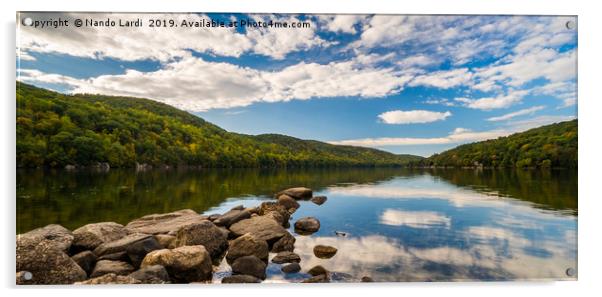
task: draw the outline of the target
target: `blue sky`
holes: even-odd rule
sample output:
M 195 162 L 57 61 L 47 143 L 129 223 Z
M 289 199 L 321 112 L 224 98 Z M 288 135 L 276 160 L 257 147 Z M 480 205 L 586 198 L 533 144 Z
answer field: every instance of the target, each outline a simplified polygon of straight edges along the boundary
M 160 101 L 191 112 L 230 131 L 250 134 L 277 133 L 340 144 L 374 147 L 396 153 L 407 153 L 427 156 L 464 143 L 499 137 L 527 129 L 576 117 L 577 37 L 576 17 L 474 16 L 318 15 L 169 14 L 115 14 L 29 13 L 20 15 L 36 20 L 90 18 L 99 20 L 140 18 L 147 24 L 150 19 L 171 19 L 178 25 L 183 21 L 220 20 L 225 22 L 245 20 L 295 23 L 308 22 L 310 28 L 160 28 L 88 27 L 36 28 L 19 25 L 17 37 L 18 80 L 67 93 L 94 93 L 142 97 Z

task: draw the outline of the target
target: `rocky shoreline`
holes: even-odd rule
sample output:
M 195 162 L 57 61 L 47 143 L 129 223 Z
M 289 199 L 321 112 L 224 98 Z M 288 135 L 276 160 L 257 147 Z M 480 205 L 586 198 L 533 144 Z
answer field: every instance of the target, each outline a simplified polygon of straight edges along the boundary
M 312 189 L 297 186 L 277 193 L 274 201 L 267 201 L 254 208 L 235 207 L 225 213 L 205 216 L 188 209 L 162 214 L 152 214 L 133 220 L 124 226 L 114 222 L 105 222 L 89 224 L 72 231 L 58 225 L 50 225 L 16 236 L 16 283 L 20 285 L 35 284 L 157 284 L 180 283 L 211 283 L 216 269 L 224 259 L 232 270 L 232 275 L 222 278 L 221 283 L 259 283 L 265 280 L 269 256 L 273 253 L 272 263 L 281 264 L 282 273 L 296 273 L 305 268 L 311 277 L 300 282 L 330 282 L 330 273 L 321 266 L 311 267 L 302 267 L 300 257 L 294 251 L 295 238 L 288 230 L 291 216 L 300 206 L 297 200 L 309 200 L 320 206 L 328 199 L 323 196 L 313 196 Z M 297 219 L 294 225 L 295 233 L 308 236 L 320 229 L 320 221 L 313 216 Z M 334 247 L 319 245 L 314 248 L 314 253 L 318 258 L 327 259 L 333 257 L 338 249 Z M 371 281 L 370 277 L 363 277 L 361 281 Z

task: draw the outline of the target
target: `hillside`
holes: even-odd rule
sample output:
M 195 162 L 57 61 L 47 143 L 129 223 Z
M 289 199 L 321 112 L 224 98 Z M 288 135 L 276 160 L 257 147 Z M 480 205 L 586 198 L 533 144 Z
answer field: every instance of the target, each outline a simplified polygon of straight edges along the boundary
M 577 167 L 578 123 L 576 119 L 574 120 L 553 124 L 532 129 L 527 131 L 496 139 L 462 145 L 455 148 L 413 163 L 412 166 L 449 166 L 454 167 L 475 166 L 496 167 L 559 167 L 566 168 Z
M 64 167 L 68 165 L 86 166 L 106 161 L 112 167 L 133 167 L 137 163 L 155 165 L 187 165 L 205 167 L 318 167 L 351 166 L 401 166 L 412 160 L 419 160 L 420 156 L 398 155 L 373 149 L 345 146 L 338 146 L 316 141 L 303 140 L 283 135 L 266 135 L 252 136 L 229 132 L 196 116 L 168 105 L 147 99 L 94 95 L 67 95 L 17 82 L 17 167 Z

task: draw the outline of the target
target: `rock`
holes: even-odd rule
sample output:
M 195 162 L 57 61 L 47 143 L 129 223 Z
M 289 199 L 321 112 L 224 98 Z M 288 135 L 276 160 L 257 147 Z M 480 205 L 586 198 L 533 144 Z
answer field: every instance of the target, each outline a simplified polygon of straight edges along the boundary
M 299 263 L 289 263 L 291 264 L 284 265 L 281 269 L 281 271 L 288 274 L 289 273 L 295 273 L 300 271 L 301 269 L 301 265 L 300 267 Z
M 91 279 L 105 274 L 112 273 L 119 275 L 126 275 L 134 271 L 134 267 L 128 263 L 120 261 L 100 260 L 96 264 L 90 275 Z
M 248 211 L 250 213 L 252 214 L 250 215 L 257 214 L 259 210 L 259 207 L 249 207 L 244 210 Z
M 216 261 L 222 257 L 228 247 L 227 236 L 218 227 L 208 220 L 206 220 L 186 226 L 180 229 L 176 235 L 175 246 L 177 247 L 191 245 L 189 246 L 200 245 L 204 246 L 209 253 L 212 260 Z
M 298 263 L 302 260 L 298 254 L 291 252 L 285 251 L 283 252 L 279 252 L 273 259 L 272 257 L 272 262 L 278 264 L 287 263 L 291 263 L 295 262 Z
M 244 205 L 238 205 L 232 208 L 230 209 L 233 210 L 243 210 L 245 209 Z
M 105 260 L 118 261 L 122 261 L 126 262 L 131 260 L 130 259 L 126 251 L 123 251 L 119 252 L 108 254 L 103 255 L 97 258 L 99 259 L 96 260 Z
M 156 239 L 152 236 L 133 242 L 126 247 L 126 252 L 130 260 L 134 267 L 138 268 L 146 255 L 147 254 L 152 251 L 161 249 L 163 248 Z
M 101 276 L 84 281 L 75 283 L 77 285 L 88 285 L 109 284 L 141 284 L 140 281 L 129 276 L 118 275 L 113 273 L 108 273 L 110 274 L 105 274 Z
M 327 275 L 323 274 L 315 276 L 314 276 L 308 279 L 303 280 L 302 283 L 329 283 L 330 281 Z
M 262 216 L 268 218 L 269 218 L 275 221 L 279 224 L 284 227 L 286 227 L 286 223 L 288 222 L 282 214 L 276 211 L 272 211 L 268 213 Z
M 225 284 L 244 283 L 261 283 L 261 279 L 258 278 L 254 276 L 248 275 L 231 275 L 233 276 L 228 276 L 223 278 L 221 282 L 221 283 Z
M 215 224 L 219 226 L 229 227 L 233 224 L 239 221 L 250 218 L 252 214 L 248 211 L 243 209 L 244 210 L 237 209 L 233 209 L 229 211 L 220 216 L 212 222 Z
M 69 284 L 86 279 L 87 274 L 75 261 L 68 256 L 65 252 L 69 247 L 73 238 L 69 231 L 58 225 L 51 225 L 17 236 L 16 249 L 16 271 L 23 271 L 31 273 L 31 279 L 26 282 L 29 284 Z
M 170 279 L 167 270 L 163 266 L 159 265 L 150 265 L 152 266 L 147 266 L 129 274 L 128 276 L 138 280 L 144 284 L 162 284 L 169 283 Z
M 306 218 L 302 218 L 295 222 L 295 232 L 302 235 L 308 235 L 314 233 L 319 230 L 320 226 L 320 224 L 319 220 L 313 217 L 304 217 Z
M 276 202 L 268 201 L 270 202 L 264 202 L 260 205 L 258 213 L 261 216 L 265 216 L 270 217 L 274 219 L 282 225 L 284 225 L 288 221 L 290 217 L 290 213 L 288 212 L 287 208 L 280 204 Z M 281 216 L 273 214 L 275 212 Z
M 310 199 L 310 201 L 318 205 L 321 205 L 326 202 L 327 198 L 326 196 L 315 196 Z
M 322 275 L 327 275 L 328 273 L 328 272 L 323 266 L 319 265 L 318 265 L 316 266 L 315 266 L 308 271 L 309 274 L 313 276 Z
M 220 214 L 212 214 L 207 217 L 208 220 L 213 222 L 214 221 L 220 217 L 222 215 Z
M 266 279 L 266 271 L 267 265 L 262 260 L 255 256 L 251 255 L 252 256 L 246 256 L 238 258 L 233 262 L 231 266 L 233 274 L 237 274 L 250 275 L 256 277 L 260 279 Z
M 131 233 L 160 234 L 165 234 L 171 231 L 177 231 L 184 226 L 200 222 L 206 219 L 206 217 L 200 215 L 194 211 L 189 209 L 185 209 L 169 213 L 161 214 L 155 214 L 147 215 L 132 221 L 124 227 Z
M 322 259 L 327 259 L 331 258 L 336 254 L 338 250 L 335 248 L 331 246 L 320 245 L 316 245 L 313 250 L 315 256 Z
M 74 238 L 72 232 L 60 225 L 56 224 L 52 224 L 44 227 L 38 228 L 23 234 L 17 235 L 17 241 L 20 241 L 24 244 L 31 244 L 31 245 L 45 241 L 45 245 L 49 247 L 53 247 L 64 252 L 68 252 L 72 244 Z
M 300 206 L 300 204 L 293 198 L 285 194 L 283 194 L 278 197 L 278 204 L 279 204 L 285 207 L 290 212 L 291 209 L 295 210 L 299 208 Z
M 100 245 L 107 242 L 115 241 L 128 235 L 128 234 L 123 225 L 112 222 L 103 222 L 101 223 L 87 224 L 73 231 L 74 240 L 73 241 L 73 246 L 78 250 L 93 250 Z
M 276 199 L 277 198 L 284 194 L 289 196 L 295 199 L 308 199 L 312 197 L 313 193 L 311 189 L 303 187 L 297 187 L 293 188 L 290 188 L 280 192 L 275 195 Z
M 127 247 L 133 244 L 138 241 L 146 240 L 148 238 L 152 237 L 152 235 L 136 233 L 134 233 L 120 239 L 102 244 L 97 247 L 94 251 L 95 254 L 100 257 L 100 256 L 110 254 L 126 251 Z
M 282 226 L 272 219 L 261 216 L 257 216 L 237 222 L 230 227 L 230 231 L 237 237 L 249 233 L 259 240 L 265 240 L 269 245 L 284 236 L 287 232 Z
M 195 282 L 209 280 L 212 278 L 212 262 L 209 254 L 203 245 L 198 245 L 194 246 L 184 246 L 171 249 L 165 249 L 153 251 L 146 255 L 141 265 L 141 269 L 153 265 L 161 265 L 165 267 L 172 281 L 180 283 L 185 282 Z
M 164 248 L 174 248 L 175 246 L 175 242 L 176 236 L 164 234 L 158 234 L 153 236 L 155 237 L 155 238 L 160 245 Z
M 374 281 L 371 277 L 367 276 L 363 276 L 361 279 L 361 282 L 374 282 Z
M 92 271 L 95 266 L 97 259 L 96 255 L 94 255 L 94 253 L 90 251 L 83 251 L 71 257 L 71 259 L 77 263 L 87 274 L 88 275 L 90 275 Z
M 255 238 L 252 234 L 246 234 L 237 238 L 231 242 L 226 257 L 227 263 L 232 263 L 238 258 L 245 256 L 253 255 L 263 260 L 267 260 L 269 252 L 268 251 L 268 245 L 266 241 Z
M 286 234 L 274 243 L 272 247 L 271 252 L 275 252 L 276 253 L 284 251 L 290 251 L 290 252 L 294 251 L 294 244 L 296 240 L 294 236 L 293 236 L 288 232 L 286 232 Z

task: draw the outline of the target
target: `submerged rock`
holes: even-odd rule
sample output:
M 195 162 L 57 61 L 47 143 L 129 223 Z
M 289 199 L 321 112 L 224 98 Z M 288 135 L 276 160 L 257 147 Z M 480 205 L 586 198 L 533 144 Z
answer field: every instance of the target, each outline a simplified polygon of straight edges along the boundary
M 240 275 L 235 275 L 224 277 L 221 282 L 221 283 L 225 284 L 244 283 L 261 283 L 261 279 L 258 278 L 254 276 L 248 275 L 244 275 L 238 274 Z
M 321 205 L 326 202 L 327 198 L 326 196 L 315 196 L 310 199 L 310 201 L 318 205 Z
M 295 199 L 308 199 L 312 197 L 313 196 L 313 192 L 311 189 L 303 187 L 296 187 L 294 188 L 290 188 L 280 192 L 275 195 L 276 198 L 280 197 L 279 196 L 284 194 L 289 196 Z
M 306 218 L 302 218 L 295 222 L 294 226 L 295 228 L 295 232 L 302 235 L 308 235 L 314 233 L 318 231 L 320 227 L 320 223 L 319 220 L 313 217 L 304 217 Z
M 163 266 L 159 265 L 150 265 L 152 266 L 147 266 L 131 273 L 129 276 L 140 281 L 141 283 L 148 284 L 162 284 L 169 283 L 170 279 L 167 270 Z
M 267 264 L 263 261 L 257 257 L 252 255 L 250 256 L 246 256 L 238 258 L 233 262 L 231 266 L 233 274 L 251 275 L 260 279 L 266 279 L 266 272 Z
M 302 260 L 301 259 L 299 255 L 295 253 L 287 251 L 286 251 L 278 253 L 273 259 L 272 257 L 272 262 L 278 264 L 287 263 L 291 263 L 295 262 L 298 263 Z
M 289 263 L 291 264 L 284 265 L 281 269 L 282 272 L 287 273 L 296 273 L 300 271 L 301 269 L 301 265 L 300 267 L 299 263 Z
M 81 250 L 93 250 L 100 245 L 107 242 L 115 241 L 128 235 L 128 233 L 122 224 L 111 222 L 100 222 L 102 223 L 87 224 L 73 231 L 74 240 L 73 243 L 74 248 Z
M 180 229 L 177 233 L 175 241 L 175 246 L 178 247 L 185 246 L 202 245 L 209 253 L 212 260 L 216 261 L 222 257 L 228 247 L 227 236 L 221 229 L 211 222 L 206 220 L 200 222 L 188 225 Z
M 323 274 L 315 276 L 314 276 L 308 279 L 303 280 L 302 283 L 329 283 L 330 281 L 327 275 Z
M 176 232 L 181 228 L 188 225 L 200 222 L 206 219 L 206 217 L 200 215 L 194 211 L 189 209 L 185 209 L 169 213 L 161 214 L 155 214 L 147 215 L 132 221 L 124 227 L 131 233 L 160 234 L 165 234 L 171 232 Z
M 167 271 L 172 281 L 177 282 L 194 282 L 210 280 L 212 276 L 212 261 L 205 247 L 201 245 L 185 246 L 169 249 L 156 250 L 147 254 L 140 267 L 143 268 L 154 265 L 162 265 Z
M 90 276 L 92 278 L 100 276 L 105 274 L 112 273 L 119 275 L 126 275 L 134 271 L 134 267 L 128 263 L 120 261 L 100 260 L 96 264 Z
M 109 284 L 140 284 L 140 281 L 129 276 L 119 275 L 113 273 L 109 273 L 101 276 L 84 281 L 75 283 L 81 285 L 88 285 Z
M 268 245 L 266 241 L 255 238 L 252 234 L 246 234 L 239 237 L 232 241 L 231 242 L 226 257 L 227 263 L 232 263 L 238 258 L 245 256 L 253 255 L 263 260 L 267 260 L 269 252 L 268 251 Z
M 331 258 L 336 254 L 338 250 L 335 248 L 331 246 L 320 245 L 316 245 L 313 250 L 314 255 L 319 258 L 323 259 L 327 259 Z

